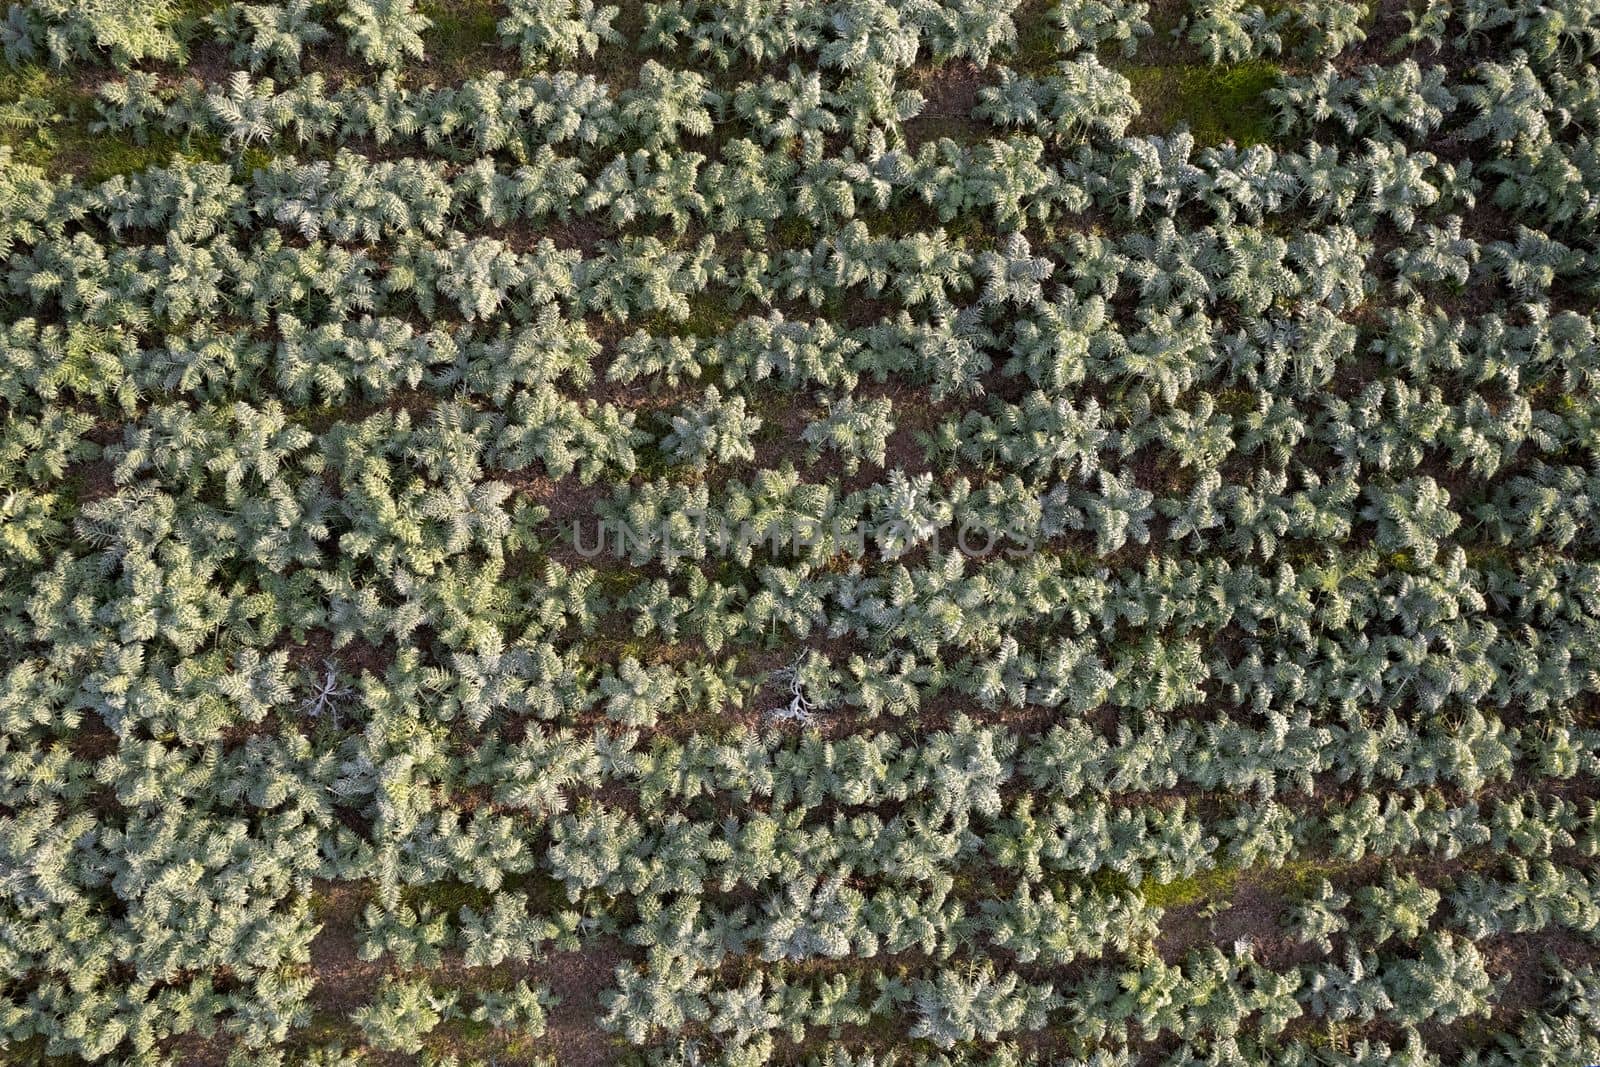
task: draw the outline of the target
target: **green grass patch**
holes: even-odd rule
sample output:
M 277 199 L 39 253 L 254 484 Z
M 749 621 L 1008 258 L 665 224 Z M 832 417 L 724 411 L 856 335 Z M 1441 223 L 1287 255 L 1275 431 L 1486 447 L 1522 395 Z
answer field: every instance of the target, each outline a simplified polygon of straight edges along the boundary
M 152 167 L 169 165 L 175 157 L 194 162 L 228 163 L 237 160 L 245 165 L 246 171 L 263 164 L 267 156 L 259 151 L 251 150 L 231 155 L 225 152 L 220 140 L 193 138 L 188 143 L 164 133 L 154 132 L 141 144 L 126 136 L 90 133 L 84 125 L 65 129 L 51 151 L 51 165 L 72 172 L 88 183 L 97 183 L 118 175 L 136 173 Z
M 1221 389 L 1212 395 L 1217 411 L 1236 416 L 1242 416 L 1254 412 L 1258 405 L 1259 394 L 1251 390 L 1238 388 Z
M 816 230 L 810 223 L 796 215 L 786 214 L 774 223 L 772 229 L 773 244 L 778 248 L 789 249 L 808 248 L 816 241 Z
M 1149 880 L 1142 881 L 1138 888 L 1147 903 L 1166 909 L 1186 906 L 1204 901 L 1216 901 L 1225 899 L 1231 895 L 1240 875 L 1238 867 L 1223 866 L 1169 882 L 1159 883 Z
M 428 884 L 407 886 L 402 889 L 401 898 L 404 903 L 414 908 L 419 908 L 425 904 L 431 905 L 436 911 L 452 916 L 457 915 L 462 907 L 471 907 L 475 912 L 484 913 L 492 906 L 494 894 L 488 890 L 461 882 L 443 881 Z
M 1090 879 L 1091 884 L 1100 892 L 1110 894 L 1117 894 L 1135 891 L 1132 884 L 1125 875 L 1108 867 L 1102 867 L 1094 872 Z
M 443 80 L 459 81 L 472 75 L 475 67 L 482 67 L 485 51 L 501 47 L 497 24 L 503 13 L 499 4 L 489 0 L 428 0 L 418 6 L 418 10 L 432 21 L 432 26 L 423 33 L 427 73 Z
M 76 94 L 72 86 L 61 76 L 35 64 L 18 66 L 0 66 L 0 105 L 9 105 L 28 97 L 42 97 L 59 103 Z
M 643 577 L 637 569 L 630 566 L 595 566 L 594 571 L 596 584 L 606 595 L 616 598 L 623 597 L 642 581 Z
M 718 292 L 702 290 L 689 299 L 690 316 L 679 325 L 678 332 L 703 339 L 713 339 L 731 330 L 741 320 L 742 315 L 730 305 L 726 296 Z
M 108 133 L 91 130 L 95 117 L 92 95 L 55 73 L 37 66 L 0 69 L 0 143 L 11 147 L 14 161 L 56 173 L 69 173 L 90 184 L 172 162 L 175 156 L 197 162 L 233 163 L 249 171 L 270 161 L 270 155 L 261 149 L 227 151 L 220 139 L 213 137 L 180 138 L 158 130 L 149 130 L 142 142 L 126 132 Z
M 1303 894 L 1310 891 L 1325 878 L 1331 879 L 1349 868 L 1351 864 L 1343 862 L 1332 862 L 1313 859 L 1295 859 L 1289 861 L 1279 868 L 1267 872 L 1264 879 L 1280 892 Z
M 12 158 L 18 163 L 49 168 L 51 164 L 60 130 L 77 107 L 87 101 L 65 78 L 36 65 L 0 68 L 0 143 L 12 148 Z
M 1017 42 L 1013 60 L 1010 65 L 1019 72 L 1038 74 L 1047 72 L 1051 66 L 1061 58 L 1059 45 L 1060 29 L 1050 14 L 1055 5 L 1051 0 L 1027 0 L 1012 16 L 1017 29 Z
M 1252 61 L 1230 66 L 1190 65 L 1154 66 L 1134 66 L 1123 69 L 1141 106 L 1141 114 L 1134 127 L 1141 133 L 1165 133 L 1178 124 L 1186 125 L 1201 145 L 1216 145 L 1230 140 L 1241 146 L 1269 142 L 1272 136 L 1273 113 L 1263 94 L 1276 84 L 1281 68 L 1265 61 Z
M 1148 903 L 1163 908 L 1177 908 L 1203 903 L 1224 903 L 1231 898 L 1241 882 L 1282 894 L 1297 895 L 1308 892 L 1324 879 L 1333 879 L 1350 870 L 1355 864 L 1319 859 L 1292 859 L 1280 866 L 1244 868 L 1226 864 L 1189 877 L 1163 883 L 1147 879 L 1136 888 Z M 1116 888 L 1116 882 L 1101 883 L 1101 876 L 1097 875 L 1095 882 L 1103 888 Z
M 941 220 L 938 210 L 919 198 L 905 197 L 886 210 L 864 210 L 857 217 L 874 237 L 904 238 L 917 233 L 937 233 L 941 231 L 948 237 L 961 240 L 971 250 L 980 245 L 985 246 L 993 242 L 994 230 L 985 217 L 976 213 Z

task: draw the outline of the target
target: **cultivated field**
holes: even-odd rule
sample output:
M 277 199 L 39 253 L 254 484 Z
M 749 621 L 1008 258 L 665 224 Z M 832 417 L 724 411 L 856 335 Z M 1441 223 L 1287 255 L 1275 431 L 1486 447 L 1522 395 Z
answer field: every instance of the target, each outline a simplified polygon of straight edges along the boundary
M 0 12 L 0 1055 L 4 1065 L 890 1067 L 1587 1067 L 1600 1047 L 1600 0 L 657 0 L 27 0 Z

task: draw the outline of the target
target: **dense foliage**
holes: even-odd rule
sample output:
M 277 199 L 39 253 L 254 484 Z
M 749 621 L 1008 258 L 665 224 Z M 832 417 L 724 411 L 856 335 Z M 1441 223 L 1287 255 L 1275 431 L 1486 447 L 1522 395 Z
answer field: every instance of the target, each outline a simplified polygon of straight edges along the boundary
M 1600 10 L 1597 0 L 823 0 L 265 0 L 21 0 L 0 21 L 0 1060 L 18 1063 L 341 1065 L 399 1063 L 1073 1067 L 1561 1067 L 1600 1063 Z

